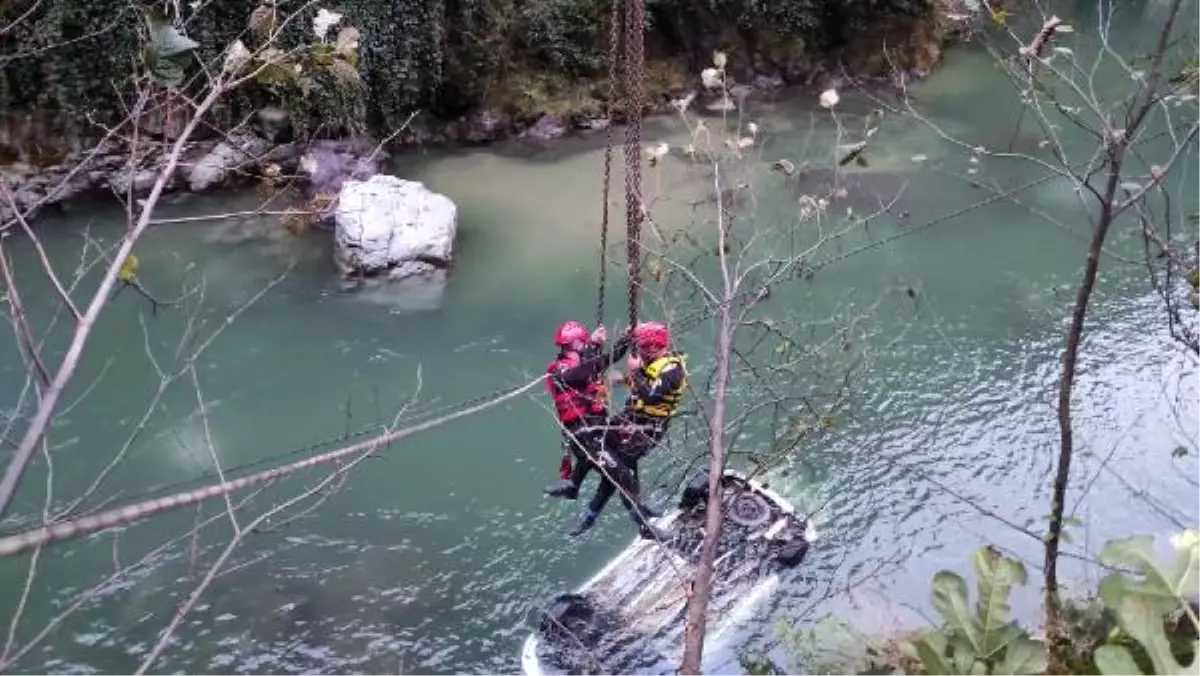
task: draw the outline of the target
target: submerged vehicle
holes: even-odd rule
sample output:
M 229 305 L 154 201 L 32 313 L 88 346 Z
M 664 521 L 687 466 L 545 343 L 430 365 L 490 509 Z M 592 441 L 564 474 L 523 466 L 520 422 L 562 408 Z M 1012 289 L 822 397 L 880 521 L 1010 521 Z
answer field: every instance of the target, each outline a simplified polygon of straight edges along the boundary
M 687 584 L 693 579 L 700 555 L 707 510 L 708 472 L 702 472 L 686 485 L 677 507 L 652 523 L 670 535 L 663 543 L 639 538 L 576 591 L 556 596 L 542 614 L 538 629 L 529 635 L 522 648 L 522 667 L 525 674 L 596 674 L 675 673 L 681 659 Z M 802 563 L 816 530 L 785 499 L 741 473 L 728 469 L 722 475 L 723 501 L 726 517 L 715 559 L 706 645 L 716 649 L 726 631 L 749 616 L 776 588 L 781 573 Z

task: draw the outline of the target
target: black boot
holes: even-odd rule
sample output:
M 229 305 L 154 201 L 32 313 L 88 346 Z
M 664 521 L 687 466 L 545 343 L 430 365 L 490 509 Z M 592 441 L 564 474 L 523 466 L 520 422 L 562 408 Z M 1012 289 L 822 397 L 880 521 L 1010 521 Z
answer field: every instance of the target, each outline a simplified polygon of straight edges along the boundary
M 564 480 L 559 483 L 544 489 L 544 494 L 553 497 L 561 497 L 570 500 L 578 499 L 579 487 L 569 481 Z
M 581 515 L 579 519 L 569 532 L 570 537 L 576 537 L 591 529 L 594 525 L 598 515 L 587 508 Z

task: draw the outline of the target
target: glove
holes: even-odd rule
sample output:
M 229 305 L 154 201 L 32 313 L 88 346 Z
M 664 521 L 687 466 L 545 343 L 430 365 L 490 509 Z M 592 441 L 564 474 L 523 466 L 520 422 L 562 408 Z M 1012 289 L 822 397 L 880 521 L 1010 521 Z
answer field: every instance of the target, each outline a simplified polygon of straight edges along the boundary
M 629 351 L 632 341 L 632 337 L 631 332 L 627 331 L 616 340 L 613 349 L 614 354 L 621 355 Z

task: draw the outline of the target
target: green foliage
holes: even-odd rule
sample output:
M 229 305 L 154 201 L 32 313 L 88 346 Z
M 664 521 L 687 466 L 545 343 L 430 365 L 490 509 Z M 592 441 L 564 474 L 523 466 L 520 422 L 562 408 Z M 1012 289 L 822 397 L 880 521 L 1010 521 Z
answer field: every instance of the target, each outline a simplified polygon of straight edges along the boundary
M 601 72 L 606 69 L 607 48 L 606 15 L 607 3 L 599 3 L 592 0 L 544 0 L 525 4 L 521 9 L 522 21 L 526 26 L 524 40 L 527 52 L 536 64 L 569 75 L 587 75 Z
M 1189 601 L 1200 594 L 1200 533 L 1189 529 L 1171 539 L 1175 556 L 1166 562 L 1155 555 L 1151 536 L 1138 536 L 1111 541 L 1100 551 L 1100 562 L 1115 569 L 1098 585 L 1102 606 L 1066 604 L 1064 614 L 1071 654 L 1059 655 L 1059 673 L 1142 674 L 1196 674 L 1200 624 Z M 1023 565 L 986 547 L 975 553 L 974 564 L 977 580 L 977 602 L 973 608 L 969 605 L 967 583 L 952 571 L 941 571 L 933 578 L 933 605 L 945 622 L 940 627 L 920 632 L 903 645 L 904 652 L 927 674 L 1019 674 L 1042 673 L 1048 668 L 1047 649 L 1009 618 L 1008 598 L 1014 585 L 1027 583 L 1027 576 Z
M 320 132 L 330 120 L 341 129 L 364 126 L 375 132 L 394 129 L 416 108 L 451 118 L 477 106 L 511 82 L 539 82 L 543 73 L 570 82 L 602 79 L 607 71 L 608 3 L 589 0 L 344 0 L 324 6 L 343 15 L 343 23 L 357 27 L 364 36 L 354 61 L 338 62 L 285 90 L 269 87 L 283 78 L 238 93 L 225 103 L 218 115 L 229 122 L 242 119 L 257 107 L 283 100 L 301 134 Z M 312 19 L 320 6 L 310 7 L 284 26 L 282 14 L 298 6 L 284 2 L 273 12 L 256 0 L 214 0 L 181 5 L 187 32 L 160 20 L 147 27 L 135 4 L 122 0 L 42 0 L 28 20 L 0 39 L 0 110 L 39 110 L 56 113 L 68 121 L 84 120 L 84 112 L 120 111 L 114 84 L 123 83 L 140 55 L 161 84 L 181 83 L 181 65 L 193 60 L 218 63 L 226 48 L 249 27 L 251 35 L 259 38 L 280 27 L 280 50 L 287 51 L 312 40 Z M 932 0 L 716 0 L 702 4 L 685 0 L 647 0 L 647 55 L 655 60 L 681 57 L 681 71 L 691 73 L 707 62 L 713 49 L 735 37 L 733 57 L 747 62 L 757 52 L 778 44 L 781 49 L 821 49 L 842 43 L 868 22 L 884 15 L 932 11 Z M 31 0 L 0 3 L 0 25 L 29 8 Z M 594 92 L 571 89 L 572 108 L 593 107 Z M 561 99 L 532 89 L 527 102 Z
M 256 74 L 253 81 L 278 105 L 288 112 L 295 132 L 305 139 L 323 133 L 337 136 L 366 134 L 367 92 L 358 68 L 361 33 L 355 26 L 344 23 L 344 17 L 339 17 L 340 26 L 332 40 L 327 33 L 314 35 L 306 49 L 283 50 L 273 46 L 255 52 L 252 60 L 242 70 Z M 262 41 L 277 20 L 272 7 L 266 3 L 251 13 L 247 26 Z M 336 26 L 330 25 L 326 30 L 331 32 Z
M 988 548 L 975 552 L 974 563 L 977 580 L 977 601 L 973 610 L 969 603 L 967 585 L 963 578 L 950 571 L 940 571 L 933 579 L 933 605 L 945 622 L 940 629 L 923 632 L 912 643 L 912 650 L 929 674 L 1011 674 L 1038 673 L 1046 669 L 1047 659 L 1044 644 L 1032 639 L 1010 619 L 1009 595 L 1013 586 L 1027 583 L 1027 575 L 1023 565 Z
M 91 0 L 84 2 L 57 0 L 35 4 L 32 0 L 0 3 L 0 25 L 6 26 L 30 9 L 34 10 L 25 20 L 0 36 L 0 112 L 35 109 L 55 115 L 67 136 L 76 136 L 82 129 L 84 114 L 114 109 L 116 104 L 112 84 L 122 82 L 129 74 L 139 40 L 140 20 L 129 3 L 122 0 Z
M 1094 659 L 1102 674 L 1179 674 L 1196 672 L 1196 655 L 1199 644 L 1192 640 L 1190 664 L 1181 664 L 1177 659 L 1164 626 L 1167 615 L 1184 607 L 1194 628 L 1200 628 L 1186 601 L 1200 593 L 1200 541 L 1195 530 L 1188 530 L 1175 538 L 1175 556 L 1173 561 L 1160 561 L 1153 551 L 1153 539 L 1149 536 L 1139 536 L 1108 542 L 1100 553 L 1100 560 L 1110 566 L 1132 569 L 1135 573 L 1131 576 L 1121 572 L 1112 572 L 1101 581 L 1099 591 L 1104 603 L 1115 611 L 1122 631 L 1135 640 L 1146 653 L 1153 667 L 1152 671 L 1141 670 L 1127 646 L 1112 642 L 1099 648 Z

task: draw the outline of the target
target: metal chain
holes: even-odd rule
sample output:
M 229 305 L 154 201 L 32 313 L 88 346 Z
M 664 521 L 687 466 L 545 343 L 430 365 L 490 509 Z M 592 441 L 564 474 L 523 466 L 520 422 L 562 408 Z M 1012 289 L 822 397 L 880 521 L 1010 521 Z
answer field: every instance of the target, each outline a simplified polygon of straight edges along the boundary
M 598 298 L 597 302 L 596 325 L 602 327 L 604 319 L 607 261 L 609 210 L 612 156 L 613 152 L 613 128 L 614 121 L 613 108 L 616 102 L 618 45 L 620 37 L 621 9 L 621 0 L 611 0 L 611 9 L 608 60 L 608 75 L 609 85 L 606 112 L 606 143 L 604 163 L 604 178 L 602 196 L 603 204 L 600 243 Z
M 636 325 L 638 314 L 638 297 L 641 284 L 640 277 L 640 233 L 643 214 L 641 200 L 641 150 L 642 82 L 644 55 L 644 9 L 643 0 L 627 0 L 626 9 L 624 75 L 628 114 L 624 149 L 626 164 L 626 201 L 629 317 L 631 327 Z

